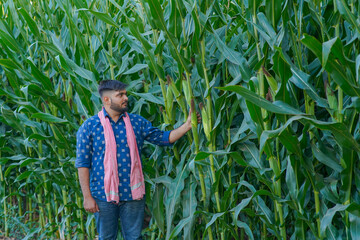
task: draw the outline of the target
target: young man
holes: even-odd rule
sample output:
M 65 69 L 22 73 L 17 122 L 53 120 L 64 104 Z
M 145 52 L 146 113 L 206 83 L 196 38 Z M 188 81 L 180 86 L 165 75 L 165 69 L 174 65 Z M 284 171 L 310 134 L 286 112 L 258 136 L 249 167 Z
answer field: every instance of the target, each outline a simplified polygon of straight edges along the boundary
M 181 127 L 171 131 L 162 131 L 152 126 L 150 122 L 137 114 L 128 114 L 128 99 L 125 84 L 119 81 L 111 80 L 100 81 L 98 90 L 103 103 L 103 109 L 96 115 L 85 121 L 77 132 L 77 156 L 75 165 L 78 169 L 79 179 L 84 199 L 83 204 L 86 211 L 94 213 L 100 240 L 117 239 L 119 218 L 123 236 L 125 240 L 134 240 L 141 239 L 142 226 L 144 217 L 145 199 L 145 190 L 140 157 L 141 150 L 145 140 L 157 145 L 169 146 L 191 129 L 191 115 Z M 198 122 L 200 118 L 198 114 Z

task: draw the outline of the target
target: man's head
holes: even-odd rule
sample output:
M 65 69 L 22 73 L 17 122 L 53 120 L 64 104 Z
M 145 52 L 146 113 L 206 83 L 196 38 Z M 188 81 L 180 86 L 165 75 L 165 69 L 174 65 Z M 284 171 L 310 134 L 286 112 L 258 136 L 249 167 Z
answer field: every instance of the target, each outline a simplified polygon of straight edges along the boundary
M 98 91 L 105 107 L 108 107 L 113 110 L 117 112 L 122 113 L 126 112 L 128 108 L 128 101 L 126 89 L 127 85 L 119 81 L 113 80 L 105 80 L 100 82 L 98 89 Z

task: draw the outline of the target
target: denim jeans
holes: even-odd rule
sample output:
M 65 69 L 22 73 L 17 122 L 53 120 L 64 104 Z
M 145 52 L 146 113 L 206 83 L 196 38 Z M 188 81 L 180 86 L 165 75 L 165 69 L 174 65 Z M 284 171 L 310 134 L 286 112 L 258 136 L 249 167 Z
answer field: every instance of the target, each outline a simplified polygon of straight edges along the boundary
M 122 235 L 125 240 L 142 240 L 141 234 L 143 223 L 144 217 L 145 203 L 145 199 L 140 200 L 128 201 L 122 201 L 117 204 L 95 199 L 97 204 L 99 208 L 99 212 L 96 212 L 95 215 L 97 230 L 99 234 L 99 240 L 116 240 L 118 233 L 118 223 L 120 218 L 120 223 Z

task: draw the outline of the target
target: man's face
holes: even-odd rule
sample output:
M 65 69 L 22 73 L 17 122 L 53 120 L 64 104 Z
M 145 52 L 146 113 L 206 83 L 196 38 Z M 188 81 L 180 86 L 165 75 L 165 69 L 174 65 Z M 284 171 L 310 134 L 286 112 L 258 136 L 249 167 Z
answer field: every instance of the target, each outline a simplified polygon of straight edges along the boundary
M 113 91 L 115 92 L 110 96 L 110 109 L 111 109 L 118 112 L 122 114 L 128 110 L 128 102 L 127 91 L 125 90 L 121 90 L 117 91 Z

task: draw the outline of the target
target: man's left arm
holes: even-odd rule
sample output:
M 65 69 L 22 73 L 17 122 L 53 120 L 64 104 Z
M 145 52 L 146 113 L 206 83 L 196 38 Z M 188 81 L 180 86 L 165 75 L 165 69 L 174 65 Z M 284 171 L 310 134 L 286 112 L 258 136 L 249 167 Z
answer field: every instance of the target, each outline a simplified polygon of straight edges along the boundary
M 182 137 L 184 135 L 192 128 L 191 121 L 191 111 L 190 111 L 186 122 L 178 128 L 174 130 L 170 131 L 164 131 L 166 132 L 161 131 L 157 128 L 153 127 L 150 122 L 146 121 L 145 128 L 145 140 L 157 145 L 168 146 L 172 144 Z M 200 113 L 197 113 L 198 123 L 200 123 L 201 122 L 201 118 L 199 114 Z
M 192 128 L 191 121 L 191 111 L 190 111 L 186 122 L 178 128 L 174 130 L 171 131 L 169 137 L 169 142 L 172 143 L 176 142 L 179 139 L 188 132 Z M 201 118 L 199 113 L 197 113 L 197 118 L 199 124 L 201 122 Z
M 186 121 L 185 123 L 180 126 L 180 127 L 176 129 L 171 131 L 169 137 L 169 141 L 171 144 L 175 142 L 188 132 L 192 128 L 191 124 L 191 120 L 190 122 Z

